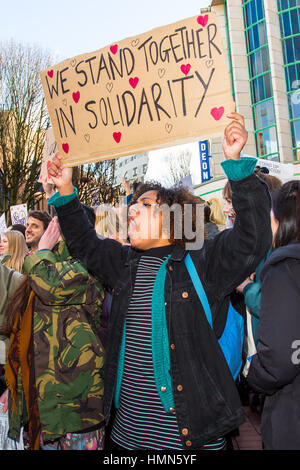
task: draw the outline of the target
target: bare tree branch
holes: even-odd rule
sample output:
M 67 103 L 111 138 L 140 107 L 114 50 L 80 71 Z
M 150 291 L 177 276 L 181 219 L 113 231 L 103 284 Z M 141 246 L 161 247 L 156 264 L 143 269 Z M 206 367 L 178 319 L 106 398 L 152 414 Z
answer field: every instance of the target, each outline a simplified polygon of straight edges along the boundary
M 3 174 L 2 187 L 3 196 L 0 205 L 1 212 L 7 212 L 10 206 L 19 203 L 27 203 L 31 205 L 37 188 L 43 149 L 45 131 L 49 126 L 49 120 L 41 82 L 38 72 L 48 67 L 53 61 L 49 53 L 37 48 L 16 43 L 12 40 L 0 43 L 0 155 Z

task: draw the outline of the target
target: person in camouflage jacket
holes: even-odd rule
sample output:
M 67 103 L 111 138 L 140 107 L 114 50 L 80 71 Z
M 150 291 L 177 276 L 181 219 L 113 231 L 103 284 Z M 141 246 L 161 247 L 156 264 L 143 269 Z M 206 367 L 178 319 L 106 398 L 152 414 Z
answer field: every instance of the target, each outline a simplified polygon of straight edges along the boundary
M 88 437 L 87 448 L 90 444 L 94 448 L 103 448 L 103 432 L 100 437 L 99 429 L 103 423 L 103 377 L 104 351 L 97 332 L 101 325 L 101 312 L 104 295 L 103 288 L 95 278 L 91 276 L 82 264 L 71 256 L 64 241 L 60 241 L 53 249 L 42 249 L 26 257 L 24 266 L 34 297 L 32 310 L 33 334 L 33 351 L 34 377 L 42 441 L 46 443 L 51 441 L 50 445 L 66 438 L 71 433 L 86 433 Z M 17 437 L 21 423 L 19 411 L 10 415 L 10 437 Z M 53 221 L 47 230 L 51 231 L 58 221 Z

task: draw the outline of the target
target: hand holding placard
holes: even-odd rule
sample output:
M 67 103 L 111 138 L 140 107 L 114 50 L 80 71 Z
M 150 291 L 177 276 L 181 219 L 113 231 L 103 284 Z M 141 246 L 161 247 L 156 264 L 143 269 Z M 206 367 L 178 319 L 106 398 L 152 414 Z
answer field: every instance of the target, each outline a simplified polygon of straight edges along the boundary
M 117 42 L 101 50 L 69 59 L 40 73 L 43 85 L 50 117 L 59 151 L 63 157 L 64 165 L 71 166 L 125 155 L 136 154 L 155 149 L 198 140 L 203 137 L 222 132 L 227 122 L 226 115 L 235 109 L 231 91 L 230 79 L 215 13 L 210 13 L 187 19 L 143 34 L 138 37 Z
M 72 176 L 73 170 L 69 167 L 64 167 L 62 164 L 62 156 L 57 153 L 53 159 L 49 169 L 49 175 L 51 176 L 52 180 L 60 194 L 61 195 L 68 195 L 74 193 L 74 188 L 72 182 Z
M 233 120 L 226 126 L 224 134 L 223 146 L 224 156 L 228 159 L 240 160 L 240 154 L 247 141 L 248 134 L 244 126 L 245 124 L 243 116 L 237 113 L 228 114 L 228 118 Z

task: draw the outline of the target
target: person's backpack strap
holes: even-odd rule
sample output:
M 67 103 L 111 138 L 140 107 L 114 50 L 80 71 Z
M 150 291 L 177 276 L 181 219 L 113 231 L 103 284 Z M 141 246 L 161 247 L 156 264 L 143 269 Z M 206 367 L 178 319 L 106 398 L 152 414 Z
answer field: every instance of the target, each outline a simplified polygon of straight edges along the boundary
M 207 297 L 200 279 L 193 262 L 189 253 L 188 253 L 185 258 L 185 264 L 189 273 L 196 291 L 199 297 L 205 312 L 208 321 L 211 327 L 212 328 L 213 328 L 212 317 L 211 311 Z
M 227 363 L 235 381 L 240 372 L 242 365 L 242 354 L 244 335 L 244 322 L 243 318 L 234 308 L 230 301 L 225 328 L 221 336 L 218 340 L 220 346 Z M 185 263 L 197 293 L 204 309 L 206 316 L 211 328 L 213 328 L 212 317 L 211 311 L 206 294 L 193 262 L 189 253 L 185 258 Z

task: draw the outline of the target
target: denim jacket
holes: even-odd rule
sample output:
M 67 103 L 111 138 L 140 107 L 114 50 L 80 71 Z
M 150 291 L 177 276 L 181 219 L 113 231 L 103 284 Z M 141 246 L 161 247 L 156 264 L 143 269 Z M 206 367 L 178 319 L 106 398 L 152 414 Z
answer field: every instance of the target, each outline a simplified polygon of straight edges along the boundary
M 164 289 L 166 322 L 168 333 L 171 380 L 175 411 L 183 444 L 188 449 L 197 449 L 243 424 L 244 416 L 237 389 L 217 340 L 225 326 L 230 294 L 252 272 L 267 252 L 271 243 L 270 211 L 271 207 L 269 192 L 266 185 L 252 173 L 243 178 L 243 172 L 239 170 L 243 165 L 240 160 L 236 166 L 238 170 L 230 181 L 233 194 L 233 204 L 237 215 L 234 227 L 219 233 L 213 240 L 207 240 L 201 249 L 190 252 L 207 295 L 212 311 L 214 330 L 210 328 L 184 263 L 186 250 L 176 245 L 168 261 Z M 110 239 L 99 239 L 94 230 L 89 224 L 84 209 L 75 195 L 56 207 L 60 225 L 72 254 L 81 260 L 100 281 L 111 286 L 114 290 L 112 307 L 109 321 L 105 371 L 104 409 L 106 422 L 109 421 L 117 379 L 117 373 L 126 315 L 132 292 L 140 256 L 139 252 Z

